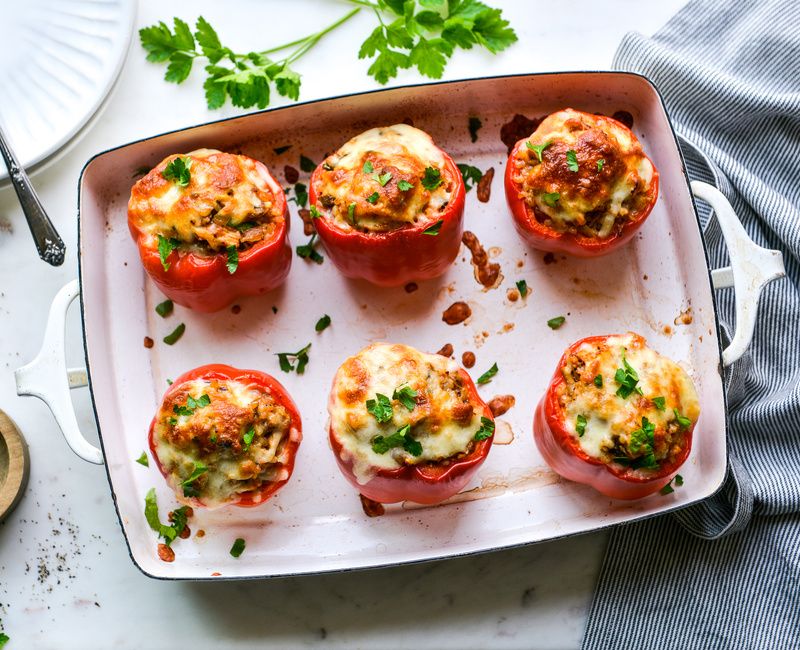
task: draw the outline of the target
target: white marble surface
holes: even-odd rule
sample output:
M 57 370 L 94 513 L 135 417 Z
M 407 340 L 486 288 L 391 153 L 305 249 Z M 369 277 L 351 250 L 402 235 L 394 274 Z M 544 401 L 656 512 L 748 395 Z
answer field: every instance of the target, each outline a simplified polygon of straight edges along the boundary
M 158 582 L 142 576 L 129 560 L 110 498 L 104 470 L 81 461 L 70 452 L 43 402 L 16 396 L 12 371 L 33 357 L 41 341 L 48 305 L 56 290 L 77 274 L 76 187 L 81 166 L 97 151 L 141 137 L 236 113 L 233 109 L 205 110 L 199 74 L 179 88 L 162 82 L 163 67 L 148 64 L 135 40 L 117 87 L 101 118 L 68 153 L 33 178 L 43 201 L 69 248 L 65 265 L 56 270 L 39 261 L 12 190 L 0 190 L 0 407 L 15 419 L 31 444 L 32 472 L 25 500 L 0 528 L 0 625 L 11 638 L 7 650 L 30 648 L 293 647 L 319 645 L 338 647 L 448 647 L 571 648 L 579 645 L 606 537 L 598 534 L 464 559 L 397 568 L 294 579 L 205 584 Z M 684 0 L 642 3 L 638 0 L 567 0 L 555 1 L 492 0 L 491 5 L 502 6 L 520 35 L 520 42 L 496 58 L 477 51 L 458 52 L 444 73 L 447 78 L 534 71 L 607 68 L 622 35 L 631 29 L 651 34 L 684 4 Z M 142 0 L 136 27 L 177 15 L 190 20 L 202 13 L 237 50 L 260 49 L 276 40 L 285 41 L 331 22 L 346 11 L 344 3 L 333 0 L 298 0 L 291 2 L 193 0 L 167 3 Z M 375 88 L 365 73 L 368 63 L 356 59 L 357 46 L 371 28 L 373 18 L 363 13 L 336 32 L 296 65 L 303 76 L 302 100 Z M 83 364 L 78 315 L 73 312 L 68 331 L 72 365 Z M 74 395 L 81 425 L 96 440 L 87 390 Z M 396 83 L 420 82 L 418 76 L 406 72 Z M 277 24 L 280 39 L 268 34 Z

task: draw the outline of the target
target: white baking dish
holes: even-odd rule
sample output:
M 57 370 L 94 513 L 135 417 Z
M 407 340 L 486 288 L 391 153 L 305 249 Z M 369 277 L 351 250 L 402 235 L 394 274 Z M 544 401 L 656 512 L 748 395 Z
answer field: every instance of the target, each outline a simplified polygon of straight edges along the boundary
M 80 280 L 67 285 L 54 301 L 43 349 L 35 361 L 17 372 L 18 392 L 39 396 L 49 404 L 73 451 L 90 462 L 104 463 L 133 562 L 148 575 L 161 578 L 234 578 L 291 575 L 406 563 L 498 549 L 584 532 L 673 510 L 710 496 L 722 485 L 726 464 L 726 417 L 721 368 L 743 354 L 754 328 L 758 295 L 764 283 L 783 274 L 780 254 L 757 247 L 749 240 L 724 197 L 706 184 L 690 183 L 660 96 L 647 80 L 634 74 L 601 72 L 511 76 L 406 87 L 291 106 L 173 132 L 99 154 L 87 163 L 80 181 Z M 286 286 L 268 296 L 240 300 L 241 313 L 198 314 L 179 307 L 167 322 L 152 309 L 163 297 L 144 274 L 126 225 L 126 204 L 135 168 L 153 166 L 167 154 L 209 147 L 252 155 L 280 174 L 285 163 L 296 166 L 300 152 L 316 161 L 353 135 L 372 126 L 400 122 L 409 117 L 457 161 L 496 171 L 489 203 L 478 203 L 475 190 L 468 193 L 465 223 L 501 263 L 505 279 L 499 289 L 485 291 L 476 282 L 466 253 L 443 278 L 424 283 L 413 293 L 343 280 L 327 259 L 321 267 L 296 258 Z M 332 375 L 344 358 L 375 340 L 404 342 L 432 352 L 446 343 L 476 353 L 475 377 L 497 362 L 501 372 L 480 391 L 484 397 L 512 393 L 518 402 L 498 424 L 498 441 L 473 484 L 450 502 L 436 507 L 393 506 L 380 518 L 367 518 L 355 493 L 339 474 L 327 442 L 325 405 Z M 560 480 L 542 461 L 530 435 L 533 410 L 564 347 L 580 337 L 628 330 L 640 332 L 654 348 L 682 362 L 697 383 L 703 408 L 680 490 L 630 503 L 611 501 L 587 487 Z M 291 482 L 263 507 L 197 513 L 191 528 L 206 530 L 204 539 L 177 540 L 175 563 L 163 563 L 156 554 L 156 538 L 143 517 L 143 496 L 155 486 L 163 517 L 176 501 L 152 463 L 149 470 L 133 462 L 146 446 L 147 427 L 170 377 L 209 361 L 257 368 L 277 375 L 293 395 L 302 413 L 305 435 Z M 565 106 L 610 114 L 623 109 L 634 115 L 634 130 L 661 173 L 660 200 L 637 238 L 621 251 L 597 260 L 560 259 L 549 265 L 518 238 L 505 204 L 502 180 L 507 148 L 499 141 L 499 127 L 517 113 L 537 117 Z M 63 353 L 65 311 L 79 290 L 91 391 L 103 452 L 86 443 L 78 429 L 67 391 L 81 382 L 81 371 L 66 371 Z M 692 193 L 713 205 L 730 249 L 731 267 L 709 272 Z M 721 353 L 712 287 L 736 287 L 738 329 L 729 348 Z M 303 376 L 281 374 L 275 352 L 296 351 L 312 341 L 311 363 Z M 466 324 L 450 327 L 441 321 L 441 312 L 455 300 L 467 300 L 474 314 Z M 505 290 L 524 277 L 533 293 L 524 301 L 509 302 Z M 187 332 L 175 347 L 164 346 L 159 340 L 182 321 Z M 484 122 L 476 143 L 471 143 L 466 123 L 473 114 Z M 247 549 L 239 560 L 228 553 L 236 536 L 247 539 Z M 299 219 L 293 215 L 292 245 L 306 242 Z M 314 322 L 326 312 L 334 325 L 315 335 Z M 566 326 L 552 332 L 545 321 L 566 314 Z M 160 342 L 149 351 L 141 343 L 146 335 Z M 690 308 L 691 324 L 674 324 Z M 278 156 L 272 149 L 288 144 L 293 148 Z

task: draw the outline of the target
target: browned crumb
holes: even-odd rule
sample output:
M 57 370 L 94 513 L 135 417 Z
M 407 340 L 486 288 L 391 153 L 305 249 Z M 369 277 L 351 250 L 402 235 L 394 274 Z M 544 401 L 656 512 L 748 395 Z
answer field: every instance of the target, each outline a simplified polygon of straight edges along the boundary
M 299 171 L 295 168 L 287 164 L 284 168 L 284 175 L 287 182 L 292 185 L 298 182 L 299 178 Z
M 442 320 L 449 325 L 455 325 L 461 323 L 470 317 L 472 312 L 468 304 L 462 301 L 459 301 L 454 303 L 443 312 Z
M 475 354 L 471 351 L 465 351 L 462 355 L 462 363 L 465 368 L 471 368 L 475 365 L 476 359 Z
M 477 197 L 480 202 L 486 203 L 490 200 L 491 190 L 491 186 L 495 172 L 494 168 L 492 167 L 485 171 L 477 185 Z
M 406 284 L 404 288 L 407 293 L 412 293 L 418 290 L 418 284 L 414 282 L 410 282 Z
M 494 417 L 498 417 L 504 414 L 515 405 L 515 397 L 512 395 L 498 395 L 491 399 L 488 403 L 488 405 Z
M 555 255 L 552 252 L 548 252 L 543 256 L 543 260 L 546 265 L 553 264 L 557 262 Z
M 241 311 L 241 306 L 237 304 L 233 304 L 231 308 L 231 312 L 234 314 L 239 314 Z
M 664 325 L 663 328 L 663 333 L 666 335 L 672 335 L 673 331 L 671 326 L 667 325 Z
M 519 300 L 520 296 L 519 291 L 515 288 L 511 288 L 507 290 L 507 299 L 511 302 L 515 302 Z
M 524 265 L 524 261 L 522 260 L 518 260 L 516 265 L 518 269 L 519 268 L 522 268 Z
M 502 331 L 505 332 L 509 332 L 513 330 L 516 324 L 512 323 L 505 323 L 502 327 Z
M 159 543 L 157 548 L 159 557 L 162 561 L 167 562 L 173 562 L 175 558 L 175 553 L 170 547 L 163 543 Z
M 153 348 L 154 344 L 154 340 L 151 338 L 145 335 L 143 343 L 145 348 L 149 348 L 147 349 Z
M 644 274 L 643 276 L 643 280 L 647 281 L 649 279 L 647 274 Z
M 311 217 L 311 213 L 309 209 L 302 208 L 298 210 L 298 214 L 303 222 L 304 235 L 309 236 L 313 235 L 316 231 L 313 222 L 313 218 Z
M 447 343 L 439 350 L 438 350 L 436 354 L 442 356 L 449 358 L 452 357 L 454 349 L 451 343 Z
M 383 504 L 365 497 L 363 494 L 359 494 L 361 502 L 365 514 L 369 517 L 375 517 L 382 516 L 385 512 Z
M 195 537 L 200 538 L 204 537 L 205 536 L 205 532 L 203 529 L 199 529 L 195 534 Z
M 191 530 L 189 526 L 187 524 L 181 531 L 178 536 L 182 539 L 187 539 L 189 538 L 191 534 Z

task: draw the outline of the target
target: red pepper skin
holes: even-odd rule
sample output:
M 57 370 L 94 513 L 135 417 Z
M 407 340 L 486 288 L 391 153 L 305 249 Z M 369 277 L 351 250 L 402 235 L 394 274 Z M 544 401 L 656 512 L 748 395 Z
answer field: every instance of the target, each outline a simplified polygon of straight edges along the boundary
M 239 250 L 238 269 L 231 275 L 227 269 L 227 254 L 223 252 L 210 255 L 200 255 L 190 252 L 173 250 L 167 259 L 169 270 L 164 270 L 157 247 L 147 244 L 149 237 L 137 227 L 129 216 L 129 229 L 138 249 L 145 270 L 163 294 L 178 304 L 200 312 L 214 312 L 225 308 L 239 297 L 262 294 L 277 288 L 286 280 L 291 267 L 292 253 L 288 237 L 290 222 L 286 197 L 280 185 L 261 162 L 257 162 L 257 167 L 267 180 L 275 198 L 275 211 L 284 216 L 270 238 L 256 243 L 246 250 Z
M 558 400 L 559 389 L 565 382 L 562 371 L 568 357 L 584 343 L 590 344 L 606 340 L 609 336 L 587 337 L 572 344 L 561 358 L 545 394 L 537 405 L 533 423 L 533 434 L 537 448 L 549 466 L 564 478 L 591 486 L 599 492 L 613 499 L 634 500 L 656 493 L 672 480 L 690 453 L 695 422 L 686 432 L 685 445 L 680 454 L 670 462 L 662 464 L 657 472 L 643 472 L 615 464 L 607 464 L 586 454 L 572 435 L 565 427 L 563 415 Z
M 288 474 L 286 479 L 263 484 L 258 491 L 245 492 L 238 495 L 238 499 L 225 504 L 241 507 L 251 507 L 263 504 L 271 496 L 287 483 L 293 471 L 297 452 L 302 439 L 302 424 L 299 412 L 294 402 L 284 387 L 271 375 L 255 370 L 243 370 L 221 364 L 208 364 L 189 371 L 179 376 L 165 393 L 164 399 L 179 389 L 182 384 L 198 379 L 234 380 L 256 387 L 271 396 L 289 412 L 291 423 L 291 428 L 296 430 L 296 435 L 292 435 L 286 443 L 286 449 L 288 453 L 288 460 L 284 467 Z M 170 482 L 168 473 L 160 462 L 156 450 L 155 432 L 156 416 L 151 423 L 148 436 L 149 448 L 159 470 L 171 487 L 176 488 Z M 193 507 L 206 507 L 202 500 L 196 497 L 181 497 L 181 501 L 189 504 Z
M 633 238 L 652 210 L 657 200 L 659 184 L 659 175 L 657 169 L 653 166 L 654 175 L 648 202 L 644 208 L 625 222 L 620 231 L 612 233 L 609 237 L 601 239 L 572 233 L 561 233 L 550 228 L 538 221 L 531 206 L 521 196 L 521 186 L 513 178 L 516 171 L 514 161 L 526 145 L 527 138 L 517 142 L 510 154 L 505 168 L 504 183 L 507 202 L 517 231 L 532 247 L 539 250 L 587 258 L 605 255 L 620 247 Z M 612 122 L 616 128 L 629 129 L 612 118 L 601 116 L 595 116 L 597 120 Z
M 442 502 L 460 492 L 471 479 L 485 460 L 491 448 L 493 436 L 480 441 L 475 441 L 468 455 L 448 463 L 440 462 L 433 462 L 416 465 L 408 465 L 392 470 L 377 468 L 374 476 L 365 484 L 359 483 L 353 470 L 352 460 L 342 458 L 343 448 L 334 429 L 329 426 L 329 440 L 339 468 L 344 476 L 361 494 L 370 499 L 382 503 L 392 503 L 407 501 L 428 505 Z M 489 408 L 478 395 L 476 387 L 465 370 L 460 369 L 460 375 L 469 392 L 471 402 L 480 405 L 483 411 L 482 416 L 495 421 Z
M 342 274 L 349 278 L 366 280 L 376 285 L 388 287 L 400 286 L 409 282 L 431 279 L 442 275 L 452 264 L 459 252 L 463 227 L 463 216 L 465 200 L 465 188 L 460 171 L 450 156 L 443 152 L 445 162 L 443 175 L 453 182 L 452 200 L 439 218 L 443 222 L 438 235 L 427 235 L 422 232 L 433 223 L 427 223 L 383 233 L 367 233 L 339 228 L 333 221 L 324 217 L 314 219 L 314 225 L 332 262 Z M 311 177 L 309 194 L 311 206 L 317 204 L 322 164 L 316 168 Z

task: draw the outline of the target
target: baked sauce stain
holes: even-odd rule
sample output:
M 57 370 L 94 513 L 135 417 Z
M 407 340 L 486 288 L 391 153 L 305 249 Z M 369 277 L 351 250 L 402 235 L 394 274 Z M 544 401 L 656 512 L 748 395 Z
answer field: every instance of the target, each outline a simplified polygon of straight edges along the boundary
M 463 322 L 471 316 L 472 312 L 468 304 L 462 301 L 457 301 L 445 310 L 442 315 L 442 320 L 449 325 L 455 325 Z
M 289 165 L 284 165 L 284 175 L 287 182 L 292 185 L 298 182 L 300 174 L 299 175 L 299 170 Z
M 517 302 L 520 297 L 519 291 L 515 288 L 508 289 L 506 294 L 507 298 L 510 302 Z
M 491 192 L 491 185 L 494 177 L 495 171 L 493 167 L 491 167 L 485 171 L 477 185 L 477 197 L 480 202 L 486 203 L 490 200 Z
M 515 437 L 510 424 L 504 420 L 495 420 L 495 432 L 492 441 L 493 445 L 509 445 L 514 441 Z
M 612 118 L 620 122 L 630 129 L 632 128 L 634 123 L 634 119 L 631 113 L 624 110 L 620 110 L 615 112 L 612 116 Z
M 548 252 L 543 256 L 543 260 L 546 265 L 554 264 L 558 262 L 555 256 L 552 252 Z
M 511 120 L 501 126 L 500 135 L 501 142 L 506 145 L 508 154 L 510 154 L 516 142 L 531 135 L 539 125 L 543 121 L 544 117 L 530 118 L 520 114 L 515 114 Z
M 673 334 L 673 330 L 671 326 L 669 325 L 664 325 L 662 329 L 663 334 L 670 336 Z
M 681 311 L 679 315 L 674 319 L 674 325 L 688 325 L 693 322 L 692 309 L 689 305 L 685 310 Z
M 481 244 L 476 235 L 470 231 L 464 231 L 462 238 L 462 242 L 469 250 L 471 254 L 471 263 L 473 267 L 475 280 L 486 289 L 492 289 L 497 287 L 502 282 L 503 277 L 500 265 L 497 263 L 489 261 L 489 255 Z
M 368 517 L 372 518 L 381 516 L 385 514 L 385 509 L 383 504 L 365 497 L 363 494 L 359 494 L 363 511 Z

